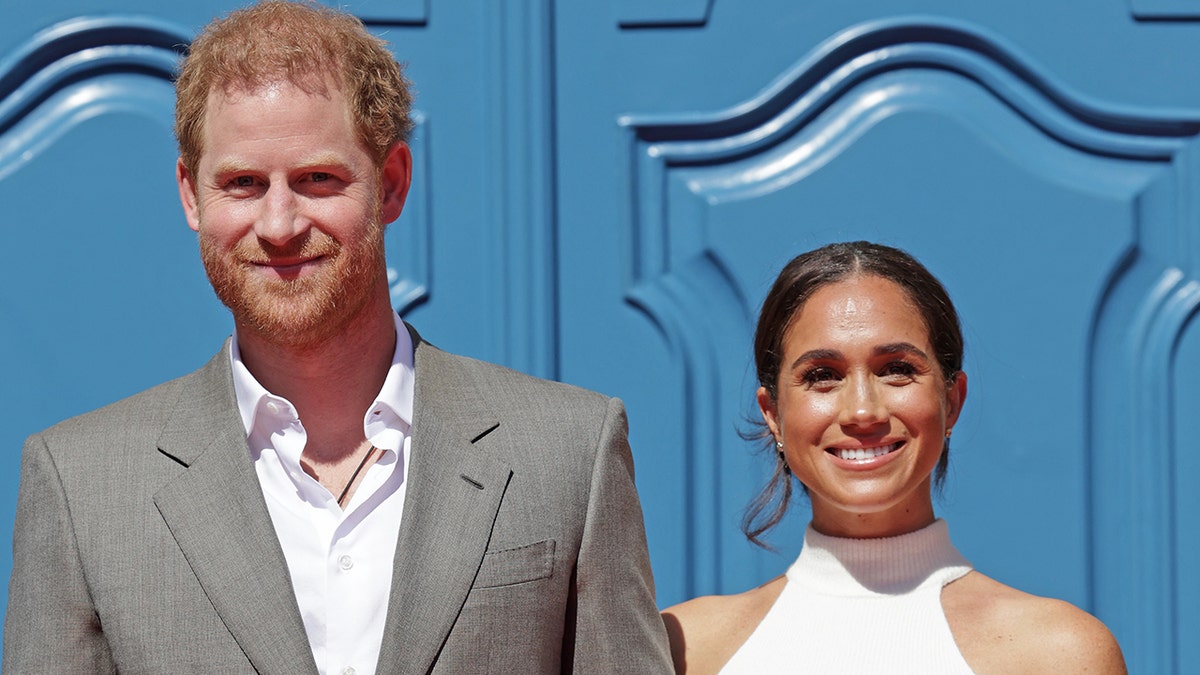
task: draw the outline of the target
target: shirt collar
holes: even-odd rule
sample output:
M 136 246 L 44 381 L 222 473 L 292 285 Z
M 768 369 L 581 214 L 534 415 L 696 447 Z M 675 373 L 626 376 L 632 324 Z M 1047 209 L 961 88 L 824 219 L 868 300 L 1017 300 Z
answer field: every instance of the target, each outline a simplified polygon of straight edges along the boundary
M 412 424 L 415 385 L 414 352 L 410 333 L 398 314 L 393 313 L 396 332 L 396 342 L 392 362 L 380 391 L 376 398 L 364 413 L 364 436 L 380 449 L 399 450 L 399 446 Z M 234 387 L 240 415 L 248 437 L 259 422 L 259 411 L 264 400 L 292 407 L 290 402 L 266 390 L 247 369 L 242 360 L 235 329 L 230 345 L 230 354 Z

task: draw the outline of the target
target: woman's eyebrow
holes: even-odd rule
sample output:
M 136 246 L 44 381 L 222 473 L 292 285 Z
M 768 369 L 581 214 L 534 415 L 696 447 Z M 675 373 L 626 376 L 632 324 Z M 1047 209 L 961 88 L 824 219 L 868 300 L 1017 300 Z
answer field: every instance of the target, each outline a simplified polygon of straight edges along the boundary
M 905 353 L 913 354 L 929 361 L 929 357 L 924 351 L 912 344 L 907 342 L 897 342 L 878 346 L 874 350 L 874 354 L 879 355 L 904 354 Z
M 803 363 L 807 361 L 832 361 L 841 360 L 843 357 L 842 353 L 836 350 L 828 349 L 817 349 L 810 350 L 800 355 L 791 365 L 791 369 L 795 369 Z

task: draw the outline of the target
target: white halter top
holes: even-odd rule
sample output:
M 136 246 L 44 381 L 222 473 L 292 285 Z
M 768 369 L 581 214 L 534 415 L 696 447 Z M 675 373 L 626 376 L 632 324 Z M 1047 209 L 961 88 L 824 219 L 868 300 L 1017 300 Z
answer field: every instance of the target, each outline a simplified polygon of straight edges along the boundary
M 785 588 L 756 629 L 721 670 L 722 675 L 766 675 L 774 673 L 971 673 L 954 641 L 941 604 L 941 588 L 971 571 L 970 563 L 951 544 L 946 523 L 940 519 L 920 530 L 896 537 L 873 539 L 848 539 L 825 536 L 808 527 L 800 556 L 787 572 Z

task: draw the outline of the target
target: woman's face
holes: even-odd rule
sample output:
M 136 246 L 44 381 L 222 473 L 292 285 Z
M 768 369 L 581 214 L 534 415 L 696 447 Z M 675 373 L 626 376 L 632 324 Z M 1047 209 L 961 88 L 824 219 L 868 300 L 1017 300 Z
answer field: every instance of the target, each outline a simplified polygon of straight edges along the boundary
M 790 470 L 808 488 L 812 503 L 814 528 L 827 535 L 850 537 L 883 537 L 911 532 L 934 521 L 930 477 L 939 460 L 947 430 L 955 423 L 966 393 L 966 378 L 961 374 L 947 384 L 939 366 L 921 314 L 900 286 L 879 276 L 858 276 L 819 288 L 802 307 L 785 334 L 776 400 L 762 387 L 757 398 L 766 421 L 777 441 L 781 441 Z

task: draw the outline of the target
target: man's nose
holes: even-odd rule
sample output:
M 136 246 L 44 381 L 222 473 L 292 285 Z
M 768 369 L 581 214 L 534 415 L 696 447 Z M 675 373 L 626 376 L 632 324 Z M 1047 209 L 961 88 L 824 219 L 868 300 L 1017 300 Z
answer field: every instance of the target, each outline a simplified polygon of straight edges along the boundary
M 276 246 L 282 246 L 304 232 L 308 228 L 298 211 L 297 197 L 287 184 L 272 183 L 268 188 L 262 202 L 262 206 L 254 227 L 255 233 L 260 239 Z

